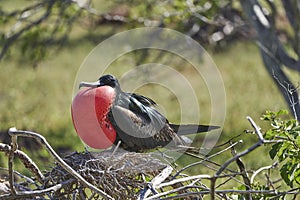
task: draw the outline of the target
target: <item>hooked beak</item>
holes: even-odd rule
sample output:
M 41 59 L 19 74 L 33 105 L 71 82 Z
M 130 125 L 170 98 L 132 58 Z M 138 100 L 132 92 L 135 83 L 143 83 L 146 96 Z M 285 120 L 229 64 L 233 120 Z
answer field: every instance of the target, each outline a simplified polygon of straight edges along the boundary
M 80 82 L 79 87 L 79 88 L 84 87 L 88 87 L 95 88 L 101 86 L 99 81 L 95 81 L 97 82 Z

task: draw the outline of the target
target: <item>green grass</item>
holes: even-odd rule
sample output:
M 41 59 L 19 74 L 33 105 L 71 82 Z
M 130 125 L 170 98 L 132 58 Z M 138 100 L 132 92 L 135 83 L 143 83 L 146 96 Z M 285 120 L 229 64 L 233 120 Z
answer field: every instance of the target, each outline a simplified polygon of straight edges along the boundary
M 264 67 L 257 47 L 251 43 L 236 43 L 225 51 L 219 54 L 213 55 L 214 60 L 220 69 L 225 85 L 227 100 L 227 112 L 225 126 L 224 128 L 225 132 L 239 131 L 250 127 L 245 117 L 250 116 L 257 122 L 262 113 L 266 110 L 278 110 L 286 106 L 281 95 L 274 84 Z
M 70 112 L 70 108 L 74 83 L 76 77 L 76 73 L 84 59 L 97 43 L 88 37 L 82 39 L 81 36 L 86 33 L 81 30 L 75 30 L 75 32 L 66 46 L 57 52 L 52 52 L 35 70 L 30 63 L 21 61 L 19 53 L 14 50 L 9 58 L 0 63 L 0 78 L 2 85 L 0 89 L 0 130 L 6 130 L 10 127 L 14 126 L 20 129 L 32 130 L 40 133 L 45 136 L 51 145 L 57 150 L 68 149 L 82 151 L 84 147 L 73 128 Z M 260 115 L 266 110 L 278 110 L 286 106 L 283 101 L 283 99 L 264 68 L 257 48 L 252 42 L 236 42 L 223 51 L 218 53 L 210 53 L 211 57 L 217 65 L 222 75 L 226 92 L 226 118 L 223 131 L 219 143 L 221 143 L 236 135 L 241 133 L 246 129 L 251 129 L 250 123 L 246 120 L 246 116 L 250 116 L 260 125 L 262 124 L 259 119 Z M 247 162 L 252 167 L 257 167 L 271 162 L 263 147 L 247 157 Z M 179 104 L 175 100 L 163 106 L 168 114 L 168 118 L 175 120 L 178 119 L 178 112 L 173 108 Z M 253 135 L 243 136 L 245 144 L 239 146 L 240 150 L 248 147 L 258 140 Z M 149 96 L 155 100 L 160 98 L 147 91 L 145 86 L 144 90 L 138 90 L 143 94 Z M 207 98 L 200 98 L 201 107 L 205 107 L 207 103 Z M 105 38 L 109 35 L 110 29 L 106 31 L 101 38 Z M 261 153 L 259 164 L 254 154 Z M 209 111 L 204 111 L 203 118 L 209 117 Z M 221 159 L 225 160 L 231 156 L 227 154 Z M 187 160 L 179 160 L 183 165 Z M 162 96 L 166 93 L 160 92 L 159 95 Z M 101 65 L 101 59 L 98 64 Z M 200 169 L 194 169 L 198 172 Z M 95 33 L 91 32 L 91 36 Z
M 2 134 L 9 128 L 14 126 L 20 129 L 31 130 L 42 134 L 59 154 L 66 151 L 84 151 L 84 146 L 78 137 L 73 127 L 70 110 L 76 74 L 85 58 L 95 46 L 115 32 L 124 31 L 125 27 L 103 25 L 88 32 L 77 26 L 72 29 L 71 36 L 63 48 L 50 51 L 45 60 L 41 62 L 37 68 L 33 68 L 32 63 L 25 60 L 17 48 L 11 49 L 9 56 L 0 63 L 0 78 L 1 82 L 0 93 L 0 130 Z M 242 134 L 237 140 L 242 139 L 243 143 L 236 146 L 238 152 L 246 149 L 258 141 L 256 135 L 244 134 L 244 129 L 252 129 L 250 123 L 246 120 L 246 116 L 251 116 L 265 131 L 269 126 L 258 119 L 267 110 L 277 110 L 287 107 L 282 97 L 264 67 L 257 46 L 252 42 L 241 41 L 230 44 L 227 48 L 217 52 L 210 51 L 210 55 L 217 66 L 222 76 L 226 92 L 226 117 L 222 133 L 218 143 L 222 143 L 237 135 Z M 136 91 L 157 101 L 161 109 L 172 122 L 180 121 L 180 114 L 179 103 L 172 93 L 165 88 L 154 85 L 146 85 Z M 242 158 L 248 170 L 256 170 L 260 167 L 273 164 L 268 155 L 269 146 L 262 146 Z M 192 82 L 202 88 L 198 95 L 201 112 L 201 121 L 209 124 L 210 112 L 210 99 L 207 95 L 207 89 L 203 80 L 193 79 Z M 112 63 L 113 68 L 106 71 L 118 75 L 132 68 L 137 62 L 138 54 L 133 53 L 124 56 Z M 53 160 L 48 160 L 48 153 L 44 150 L 36 149 L 34 145 L 30 149 L 21 146 L 22 150 L 29 154 L 41 169 L 48 169 L 52 164 Z M 168 61 L 178 62 L 175 68 L 188 75 L 195 73 L 186 65 L 181 65 L 182 61 L 166 59 L 162 62 L 169 65 Z M 197 166 L 187 170 L 188 174 L 213 173 L 207 167 Z M 230 150 L 213 159 L 220 164 L 232 157 Z M 183 156 L 177 161 L 182 167 L 197 160 L 189 156 Z M 19 162 L 16 162 L 16 169 L 26 175 L 30 175 Z M 7 161 L 2 158 L 7 156 L 0 153 L 0 167 L 7 167 Z M 299 80 L 299 75 L 287 70 L 293 81 Z M 15 4 L 5 0 L 2 6 L 14 8 Z M 204 135 L 198 135 L 195 141 L 196 145 L 201 143 Z M 97 2 L 100 8 L 107 9 L 110 5 Z M 227 189 L 238 185 L 229 183 L 223 186 Z M 155 51 L 146 62 L 151 62 L 152 57 L 156 56 Z M 229 168 L 236 169 L 236 164 L 232 163 Z M 277 178 L 279 174 L 275 174 L 272 178 Z M 259 177 L 264 180 L 263 173 Z M 98 64 L 101 66 L 101 59 Z
M 32 130 L 43 134 L 56 149 L 66 148 L 70 148 L 74 150 L 83 150 L 83 146 L 76 134 L 73 128 L 70 113 L 70 106 L 72 98 L 73 86 L 77 70 L 84 58 L 92 48 L 92 44 L 84 40 L 80 45 L 69 48 L 62 49 L 58 54 L 51 55 L 48 60 L 41 63 L 39 67 L 35 69 L 12 60 L 7 60 L 1 63 L 1 71 L 0 78 L 4 85 L 0 89 L 0 129 L 5 130 L 10 127 L 15 126 L 20 129 Z M 246 119 L 249 114 L 260 125 L 259 117 L 266 110 L 277 110 L 285 106 L 281 96 L 273 84 L 265 70 L 260 60 L 260 56 L 255 45 L 251 43 L 236 43 L 222 53 L 210 54 L 221 72 L 226 91 L 226 117 L 223 132 L 219 140 L 224 141 L 231 137 L 241 133 L 246 129 L 252 128 Z M 178 112 L 174 109 L 174 105 L 178 105 L 176 101 L 170 101 L 175 103 L 164 106 L 168 113 L 170 119 L 177 119 Z M 250 145 L 256 138 L 252 136 L 248 136 L 245 143 Z M 158 98 L 150 92 L 145 91 L 145 95 L 150 96 L 155 99 Z M 239 56 L 236 55 L 238 51 Z

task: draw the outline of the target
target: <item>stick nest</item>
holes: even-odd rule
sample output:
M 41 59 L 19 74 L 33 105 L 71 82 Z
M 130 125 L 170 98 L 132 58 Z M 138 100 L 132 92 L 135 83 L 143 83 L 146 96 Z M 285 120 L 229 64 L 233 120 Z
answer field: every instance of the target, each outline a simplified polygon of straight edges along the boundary
M 74 153 L 64 158 L 64 161 L 68 164 L 90 183 L 94 185 L 108 194 L 117 199 L 128 199 L 128 197 L 136 198 L 139 191 L 146 187 L 147 182 L 160 173 L 166 166 L 159 160 L 154 158 L 149 154 L 116 151 L 112 156 L 112 152 L 104 152 L 96 152 Z M 78 194 L 83 198 L 91 197 L 91 194 L 87 194 L 84 186 L 83 186 L 58 164 L 49 172 L 45 176 L 45 188 L 62 183 L 69 183 L 64 187 L 53 194 L 53 198 L 71 198 L 73 194 Z M 98 198 L 97 194 L 92 194 L 93 198 Z

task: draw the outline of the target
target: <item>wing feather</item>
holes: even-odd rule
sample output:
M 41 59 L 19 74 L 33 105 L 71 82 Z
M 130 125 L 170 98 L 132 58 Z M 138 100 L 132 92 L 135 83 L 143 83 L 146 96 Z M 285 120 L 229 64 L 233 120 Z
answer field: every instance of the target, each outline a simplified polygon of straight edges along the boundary
M 136 99 L 144 105 L 147 106 L 155 106 L 156 104 L 156 102 L 150 98 L 149 97 L 145 97 L 145 96 L 133 93 L 128 93 L 128 94 Z
M 114 120 L 112 124 L 115 128 L 117 132 L 117 140 L 121 140 L 121 146 L 125 149 L 131 151 L 142 151 L 159 147 L 163 147 L 171 143 L 175 143 L 171 145 L 174 146 L 181 145 L 184 143 L 170 127 L 168 123 L 164 124 L 162 128 L 158 130 L 156 126 L 153 125 L 153 123 L 149 123 L 140 115 L 135 113 L 130 110 L 120 106 L 114 106 L 109 113 L 109 118 Z
M 153 107 L 153 106 L 157 104 L 151 99 L 134 93 L 124 93 L 124 92 L 118 97 L 120 98 L 118 101 L 117 105 L 130 110 L 135 113 L 149 124 L 152 123 L 154 127 L 155 126 L 157 130 L 160 130 L 168 121 L 166 118 Z
M 198 133 L 211 131 L 212 130 L 221 128 L 218 126 L 205 125 L 191 124 L 183 124 L 179 125 L 175 124 L 169 124 L 172 129 L 179 135 L 185 135 Z

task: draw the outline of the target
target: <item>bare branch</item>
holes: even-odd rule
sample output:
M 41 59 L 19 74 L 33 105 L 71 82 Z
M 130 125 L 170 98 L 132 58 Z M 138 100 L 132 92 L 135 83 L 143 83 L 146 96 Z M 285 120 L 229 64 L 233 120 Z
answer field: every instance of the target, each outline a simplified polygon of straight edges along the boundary
M 271 165 L 263 167 L 260 168 L 253 173 L 251 177 L 251 184 L 255 183 L 254 182 L 254 178 L 261 172 L 265 170 L 268 170 L 277 166 L 278 164 L 278 162 L 276 162 Z
M 206 174 L 202 174 L 200 175 L 190 176 L 182 178 L 177 179 L 164 183 L 162 183 L 156 187 L 159 188 L 164 187 L 172 185 L 179 183 L 188 181 L 193 180 L 198 180 L 196 181 L 203 179 L 210 179 L 211 177 L 210 175 Z
M 159 198 L 167 195 L 170 194 L 181 191 L 188 188 L 196 188 L 196 186 L 193 186 L 188 185 L 180 187 L 170 190 L 169 190 L 165 192 L 160 193 L 144 199 L 144 200 L 148 200 L 159 199 Z M 186 196 L 191 196 L 194 195 L 190 193 Z M 201 192 L 200 192 L 196 194 L 201 194 Z
M 239 166 L 240 171 L 242 174 L 243 180 L 245 184 L 247 190 L 250 190 L 251 189 L 251 185 L 250 181 L 245 165 L 242 161 L 241 158 L 237 158 L 236 161 L 238 168 Z M 235 156 L 236 154 L 236 152 L 233 146 L 232 151 L 232 155 Z M 249 199 L 253 199 L 252 198 L 251 196 L 249 196 L 245 198 Z
M 216 194 L 215 187 L 215 183 L 220 174 L 234 161 L 238 160 L 239 158 L 248 154 L 259 147 L 260 146 L 265 143 L 275 143 L 282 142 L 278 140 L 273 141 L 264 139 L 259 127 L 258 127 L 252 119 L 251 117 L 247 117 L 247 118 L 255 130 L 256 135 L 257 134 L 259 141 L 246 150 L 237 154 L 233 157 L 225 162 L 221 167 L 215 174 L 212 178 L 211 183 L 211 199 L 215 199 L 215 192 Z
M 219 176 L 228 166 L 231 163 L 241 157 L 247 154 L 248 154 L 263 144 L 263 141 L 261 140 L 246 150 L 242 152 L 237 154 L 232 158 L 225 162 L 219 170 L 215 173 L 215 177 Z
M 207 157 L 200 161 L 192 163 L 192 164 L 185 166 L 176 173 L 173 177 L 173 178 L 179 175 L 180 173 L 189 168 L 203 163 L 203 162 L 208 161 L 212 158 L 230 149 L 239 143 L 243 142 L 241 141 L 237 141 L 239 142 L 236 142 L 232 144 L 224 149 L 214 154 Z
M 69 184 L 69 183 L 74 180 L 69 180 L 59 184 L 58 184 L 48 188 L 40 190 L 28 191 L 21 191 L 17 192 L 17 194 L 12 196 L 11 194 L 0 195 L 0 198 L 4 200 L 24 199 L 31 198 L 35 198 L 35 197 L 43 195 L 49 192 L 54 192 L 59 190 L 65 185 Z
M 284 90 L 289 100 L 289 105 L 291 109 L 295 119 L 298 120 L 299 118 L 298 119 L 297 109 L 299 102 L 297 91 L 299 87 L 299 85 L 296 87 L 295 87 L 287 82 L 284 83 L 287 85 L 284 85 L 278 77 L 274 74 L 273 75 L 274 79 L 278 82 L 276 83 L 281 86 Z M 296 95 L 293 94 L 296 93 Z
M 104 198 L 109 199 L 114 199 L 109 195 L 107 194 L 103 191 L 97 188 L 93 185 L 91 184 L 87 181 L 79 174 L 64 161 L 53 149 L 49 144 L 45 138 L 39 134 L 34 132 L 29 131 L 25 131 L 19 130 L 11 129 L 10 128 L 9 133 L 12 137 L 22 136 L 20 137 L 30 137 L 35 139 L 39 142 L 44 146 L 45 146 L 48 151 L 61 166 L 67 171 L 75 178 L 81 182 L 84 185 L 94 191 L 102 195 Z
M 147 189 L 142 192 L 139 196 L 138 199 L 142 199 L 146 198 L 150 195 L 151 189 L 148 187 L 152 187 L 155 189 L 160 187 L 162 182 L 171 175 L 171 174 L 173 170 L 174 169 L 170 166 L 169 166 L 165 168 L 162 172 L 152 179 L 152 180 L 150 184 L 150 186 L 148 183 Z
M 27 169 L 28 169 L 36 176 L 40 183 L 42 183 L 44 176 L 37 166 L 31 159 L 29 156 L 22 151 L 20 150 L 15 150 L 14 152 L 14 156 L 20 159 L 21 161 Z M 9 145 L 0 143 L 0 151 L 8 153 L 10 152 L 12 148 Z
M 184 170 L 178 171 L 172 177 L 172 172 L 177 169 L 165 164 L 162 164 L 161 160 L 156 159 L 156 154 L 127 152 L 115 149 L 99 152 L 94 152 L 74 153 L 66 157 L 62 160 L 56 153 L 48 143 L 44 137 L 34 132 L 17 130 L 13 128 L 9 130 L 9 134 L 14 138 L 12 145 L 4 145 L 0 144 L 0 151 L 6 152 L 10 152 L 15 149 L 14 156 L 18 150 L 13 147 L 17 147 L 16 143 L 19 136 L 33 138 L 42 144 L 54 158 L 58 164 L 49 172 L 46 174 L 41 185 L 37 184 L 33 186 L 37 187 L 34 191 L 31 184 L 32 180 L 19 183 L 15 182 L 15 193 L 5 194 L 0 194 L 0 199 L 20 199 L 24 198 L 49 197 L 49 199 L 63 198 L 70 199 L 80 198 L 85 199 L 97 199 L 104 198 L 108 199 L 114 197 L 122 199 L 126 199 L 130 198 L 143 200 L 148 199 L 175 199 L 189 197 L 205 198 L 210 196 L 211 199 L 230 199 L 233 195 L 237 195 L 242 198 L 250 199 L 254 197 L 254 194 L 263 196 L 267 195 L 272 196 L 296 195 L 300 194 L 299 189 L 280 192 L 276 189 L 278 183 L 271 180 L 270 173 L 265 180 L 268 185 L 272 185 L 271 190 L 253 190 L 251 186 L 255 178 L 261 171 L 272 168 L 271 166 L 263 167 L 254 172 L 250 180 L 248 176 L 253 171 L 247 171 L 246 164 L 241 161 L 241 157 L 250 153 L 263 144 L 268 143 L 275 143 L 282 142 L 282 140 L 265 140 L 260 129 L 250 117 L 246 117 L 253 127 L 258 140 L 258 142 L 240 153 L 236 153 L 233 149 L 240 141 L 234 143 L 222 150 L 198 162 L 194 166 L 202 164 L 228 150 L 233 150 L 233 157 L 221 165 L 218 164 L 219 168 L 214 170 L 212 174 L 208 173 L 192 175 L 187 175 L 180 173 Z M 229 181 L 247 186 L 247 190 L 229 189 L 220 189 L 231 183 Z M 233 173 L 223 173 L 234 160 L 241 171 L 229 170 Z M 99 189 L 109 196 L 105 196 L 101 193 L 89 186 L 91 185 Z M 240 181 L 240 177 L 244 178 L 244 183 Z M 86 185 L 83 180 L 89 183 L 90 185 Z M 206 185 L 210 183 L 210 188 Z M 133 196 L 126 196 L 129 194 Z
M 15 196 L 16 194 L 15 188 L 14 185 L 13 167 L 14 155 L 14 151 L 12 149 L 14 148 L 11 148 L 10 152 L 9 150 L 8 160 L 9 176 L 9 185 L 12 196 Z
M 277 36 L 276 27 L 268 22 L 268 18 L 265 15 L 261 6 L 257 0 L 240 0 L 243 10 L 247 16 L 249 20 L 257 31 L 257 39 L 260 49 L 263 61 L 265 66 L 267 70 L 270 75 L 274 79 L 273 75 L 275 74 L 281 82 L 285 82 L 293 88 L 295 88 L 287 76 L 282 69 L 283 65 L 295 71 L 300 72 L 300 68 L 299 49 L 297 53 L 298 55 L 298 60 L 289 55 L 287 51 L 282 44 Z M 290 104 L 290 97 L 286 93 L 284 89 L 278 83 L 278 81 L 274 81 L 281 92 L 287 104 Z M 293 113 L 297 113 L 296 114 L 298 120 L 300 117 L 300 105 L 295 103 Z M 297 13 L 289 13 L 288 17 L 291 21 L 292 24 L 296 24 L 293 19 L 298 19 L 295 15 Z M 286 9 L 291 6 L 290 1 L 282 1 Z M 296 40 L 300 38 L 300 30 L 298 27 L 297 31 L 299 32 L 295 32 Z M 297 91 L 292 95 L 294 100 L 298 98 L 298 93 Z M 290 10 L 286 10 L 286 12 L 290 12 Z M 300 23 L 299 20 L 297 22 L 298 25 Z M 271 26 L 266 26 L 267 23 Z
M 273 195 L 277 195 L 273 198 L 269 198 L 272 199 L 279 199 L 277 198 L 288 194 L 290 194 L 299 195 L 300 193 L 296 191 L 300 189 L 298 188 L 296 189 L 295 189 L 283 192 L 279 192 L 275 190 L 215 190 L 216 194 L 260 194 Z M 189 197 L 195 195 L 200 195 L 209 194 L 210 192 L 208 189 L 207 191 L 193 192 L 186 194 L 188 193 L 179 194 L 177 195 L 164 198 L 162 199 L 166 200 L 173 199 L 177 199 L 183 197 Z

